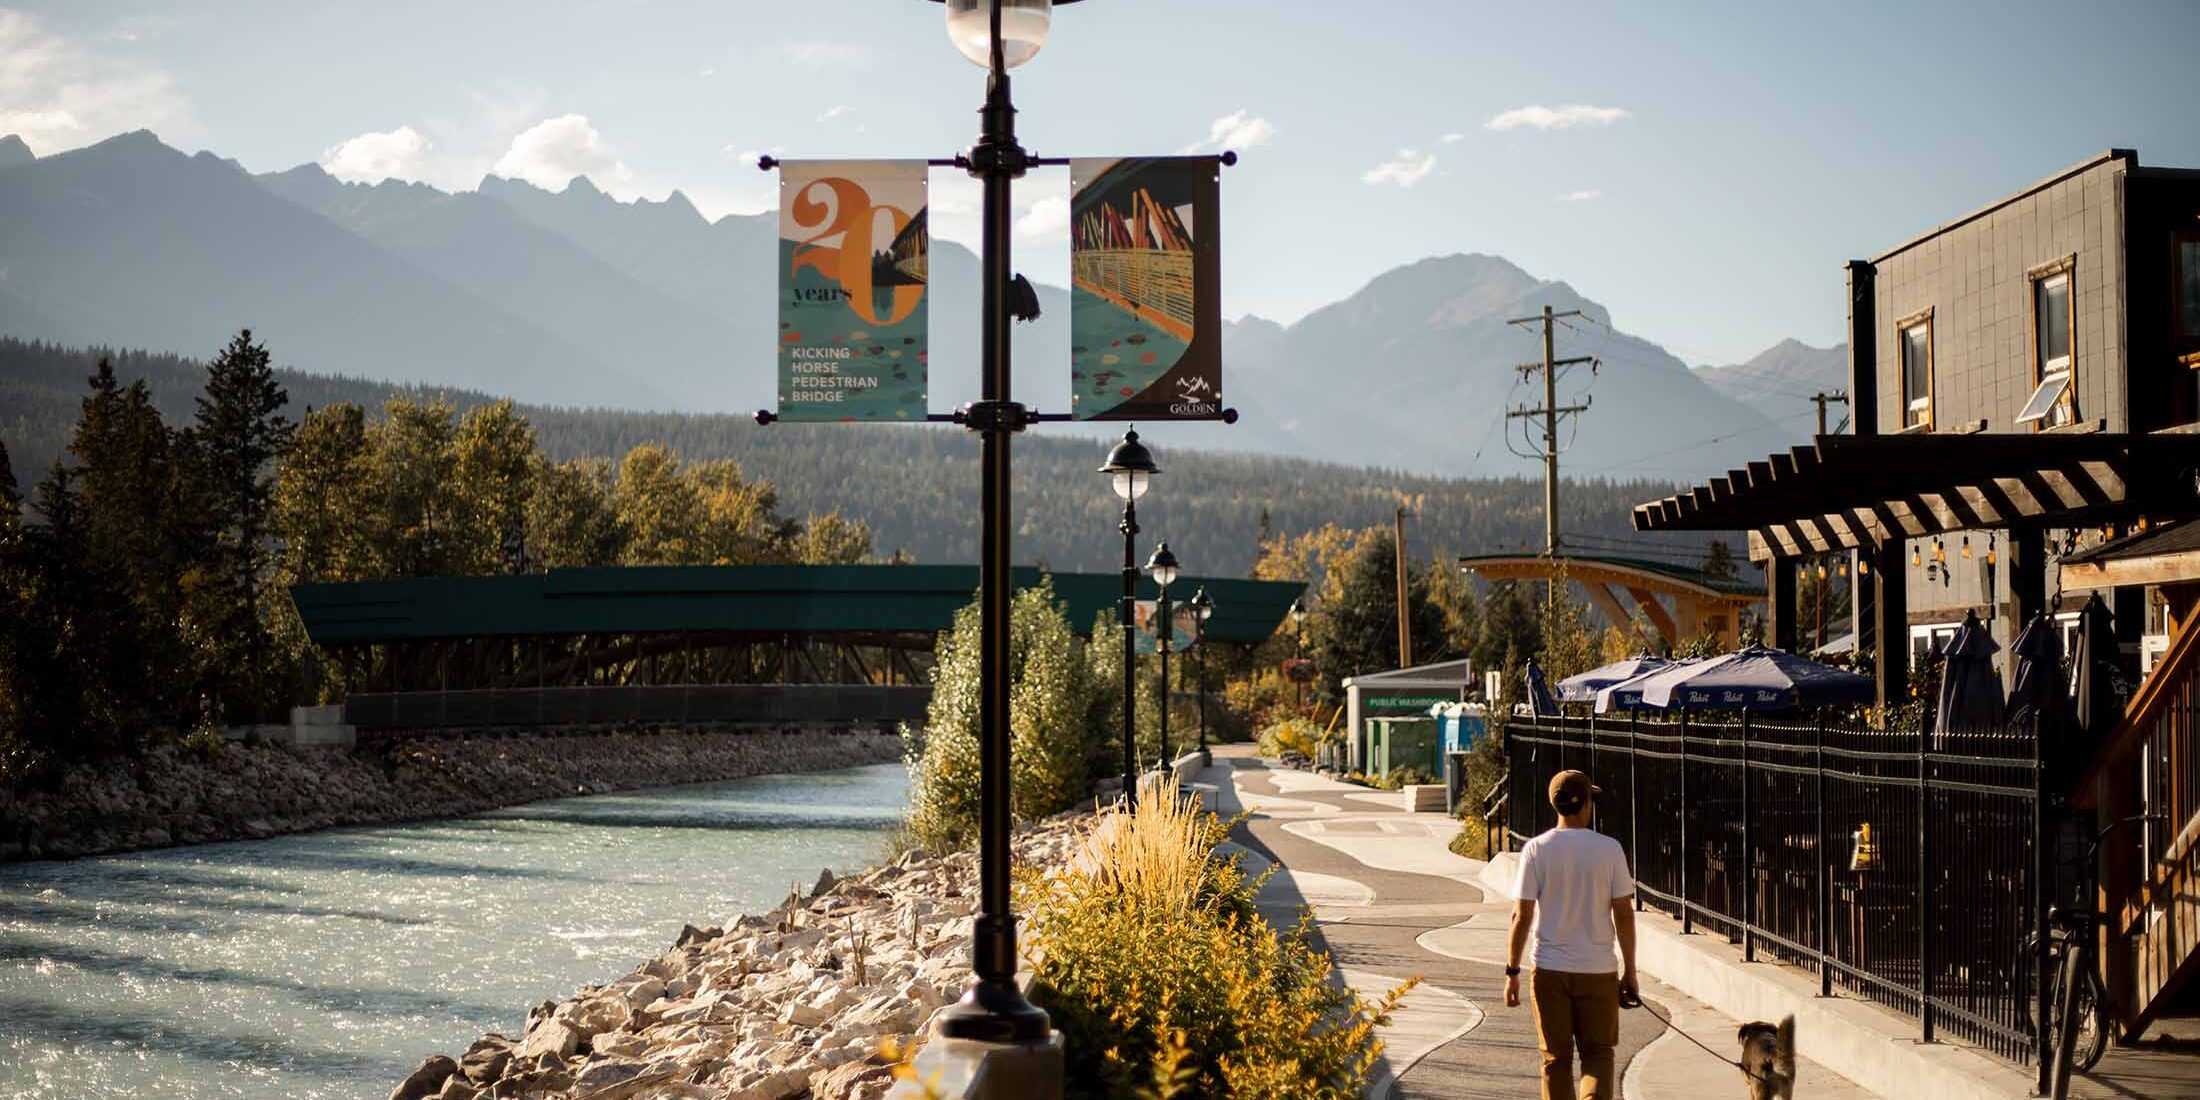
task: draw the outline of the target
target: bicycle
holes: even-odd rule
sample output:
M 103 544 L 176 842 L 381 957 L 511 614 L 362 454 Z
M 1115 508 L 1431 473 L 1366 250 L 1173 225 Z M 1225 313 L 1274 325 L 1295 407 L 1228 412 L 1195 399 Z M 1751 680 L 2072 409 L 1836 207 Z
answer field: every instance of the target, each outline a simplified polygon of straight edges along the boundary
M 2089 905 L 2081 910 L 2049 909 L 2049 940 L 2043 952 L 2036 935 L 2027 938 L 2018 961 L 2018 988 L 2025 991 L 2023 1017 L 2027 1028 L 2035 1027 L 2033 958 L 2045 954 L 2049 981 L 2045 1035 L 2053 1043 L 2044 1056 L 2050 1060 L 2052 1098 L 2067 1098 L 2071 1073 L 2089 1071 L 2105 1056 L 2115 1021 L 2098 961 L 2098 923 L 2104 917 Z M 2113 822 L 2099 830 L 2082 857 L 2088 876 L 2097 863 L 2100 846 L 2116 829 L 2129 824 L 2167 821 L 2159 815 L 2137 815 Z

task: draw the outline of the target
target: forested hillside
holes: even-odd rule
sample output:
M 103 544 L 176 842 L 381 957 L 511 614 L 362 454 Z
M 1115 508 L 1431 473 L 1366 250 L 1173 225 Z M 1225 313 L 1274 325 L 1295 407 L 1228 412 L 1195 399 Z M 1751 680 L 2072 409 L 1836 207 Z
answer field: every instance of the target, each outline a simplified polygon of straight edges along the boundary
M 749 477 L 773 480 L 787 515 L 839 510 L 870 525 L 881 558 L 899 549 L 921 562 L 972 561 L 977 537 L 976 440 L 950 427 L 755 424 L 744 417 L 519 407 L 552 458 L 617 457 L 642 442 L 662 442 L 687 460 L 730 459 Z M 1286 534 L 1333 522 L 1349 528 L 1390 521 L 1400 494 L 1417 501 L 1418 517 L 1408 521 L 1408 549 L 1414 557 L 1542 546 L 1541 483 L 1530 476 L 1508 479 L 1446 479 L 1267 456 L 1162 448 L 1157 456 L 1165 471 L 1141 507 L 1142 543 L 1167 537 L 1191 571 L 1243 574 L 1251 569 L 1263 525 Z M 201 363 L 171 355 L 70 348 L 0 338 L 0 434 L 25 485 L 33 484 L 62 451 L 99 355 L 110 355 L 122 384 L 145 378 L 159 410 L 175 424 L 189 419 L 204 376 Z M 1018 559 L 1063 568 L 1104 570 L 1119 564 L 1118 505 L 1095 470 L 1106 448 L 1087 440 L 1048 439 L 1043 424 L 1017 443 Z M 406 387 L 278 370 L 295 422 L 306 408 L 353 401 L 375 416 L 390 396 L 446 397 L 463 410 L 495 399 L 479 393 Z M 1667 482 L 1570 482 L 1564 501 L 1566 530 L 1609 538 L 1636 538 L 1627 525 L 1630 506 L 1672 491 Z M 1691 552 L 1701 539 L 1668 542 Z

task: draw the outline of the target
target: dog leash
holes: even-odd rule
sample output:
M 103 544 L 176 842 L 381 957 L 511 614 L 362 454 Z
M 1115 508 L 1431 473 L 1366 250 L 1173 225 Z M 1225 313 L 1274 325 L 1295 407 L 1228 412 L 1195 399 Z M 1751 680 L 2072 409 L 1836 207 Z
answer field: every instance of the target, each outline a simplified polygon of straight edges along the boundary
M 1635 998 L 1623 998 L 1622 1007 L 1639 1007 L 1666 1026 L 1670 1033 L 1677 1034 L 1714 1058 L 1739 1070 L 1744 1076 L 1753 1080 L 1765 1080 L 1763 1076 L 1738 1060 L 1727 1058 L 1672 1023 L 1670 1017 L 1659 1012 L 1638 994 Z

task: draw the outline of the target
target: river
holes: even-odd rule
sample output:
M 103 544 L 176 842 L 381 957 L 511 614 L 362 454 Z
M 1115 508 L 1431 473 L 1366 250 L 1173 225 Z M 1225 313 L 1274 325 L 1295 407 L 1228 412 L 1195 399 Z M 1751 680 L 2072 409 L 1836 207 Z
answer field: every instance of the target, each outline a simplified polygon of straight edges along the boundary
M 807 888 L 823 866 L 846 872 L 879 860 L 906 798 L 906 774 L 896 764 L 539 802 L 467 818 L 220 844 L 60 863 L 0 865 L 0 1097 L 81 1100 L 117 1097 L 379 1100 L 429 1052 L 459 1053 L 485 1030 L 517 1036 L 528 1007 L 621 974 L 670 947 L 684 923 L 715 924 L 777 904 L 797 881 Z

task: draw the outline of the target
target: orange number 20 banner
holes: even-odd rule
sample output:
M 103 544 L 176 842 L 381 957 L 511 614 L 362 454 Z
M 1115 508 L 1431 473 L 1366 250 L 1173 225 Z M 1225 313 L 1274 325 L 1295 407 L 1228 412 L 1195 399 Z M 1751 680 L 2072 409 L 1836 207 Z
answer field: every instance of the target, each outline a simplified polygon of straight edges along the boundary
M 929 252 L 924 161 L 783 161 L 780 165 L 781 192 L 778 251 L 780 304 L 778 336 L 779 417 L 790 422 L 922 420 L 927 412 L 927 275 Z

